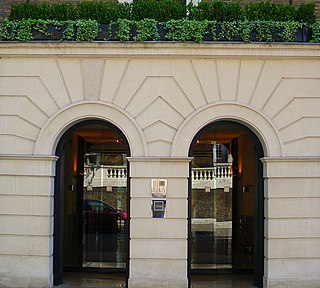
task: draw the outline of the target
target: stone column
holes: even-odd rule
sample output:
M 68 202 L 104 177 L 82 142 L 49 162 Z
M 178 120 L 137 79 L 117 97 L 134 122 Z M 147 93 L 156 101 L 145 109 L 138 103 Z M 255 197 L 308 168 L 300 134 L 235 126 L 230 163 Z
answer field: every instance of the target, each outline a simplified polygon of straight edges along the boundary
M 24 156 L 16 155 L 14 156 L 0 156 L 0 287 L 50 287 L 52 284 L 52 271 L 53 207 L 53 184 L 55 173 L 55 162 L 57 158 L 52 156 Z
M 187 220 L 188 214 L 188 189 L 189 167 L 190 158 L 174 158 L 130 157 L 130 189 L 131 193 L 130 216 L 130 262 L 129 287 L 182 287 L 186 288 L 188 286 L 187 273 L 187 250 L 188 246 L 187 239 L 188 224 Z M 167 179 L 166 208 L 165 218 L 153 218 L 151 206 L 153 199 L 151 189 L 151 183 L 152 179 Z
M 320 279 L 320 176 L 320 157 L 280 157 L 278 158 L 263 158 L 266 197 L 265 222 L 265 270 L 264 281 L 265 287 L 319 287 Z

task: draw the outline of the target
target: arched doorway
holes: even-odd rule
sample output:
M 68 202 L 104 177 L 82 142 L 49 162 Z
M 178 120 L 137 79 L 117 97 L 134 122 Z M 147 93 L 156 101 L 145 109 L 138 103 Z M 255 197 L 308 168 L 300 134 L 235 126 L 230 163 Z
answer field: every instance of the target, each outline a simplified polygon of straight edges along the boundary
M 123 282 L 127 282 L 128 274 L 129 197 L 127 156 L 130 156 L 129 145 L 123 133 L 116 127 L 108 122 L 97 120 L 88 120 L 77 124 L 66 131 L 57 145 L 56 154 L 59 158 L 56 165 L 56 171 L 54 205 L 54 285 L 64 284 L 64 276 L 68 271 L 84 273 L 115 273 L 123 275 Z
M 188 254 L 189 264 L 189 284 L 195 275 L 244 274 L 252 275 L 251 280 L 256 287 L 263 287 L 263 274 L 264 252 L 263 248 L 264 236 L 264 204 L 262 165 L 260 159 L 264 155 L 261 143 L 253 132 L 242 124 L 232 121 L 221 121 L 212 123 L 201 129 L 194 138 L 189 151 L 189 156 L 193 157 L 190 174 L 189 205 L 189 249 Z

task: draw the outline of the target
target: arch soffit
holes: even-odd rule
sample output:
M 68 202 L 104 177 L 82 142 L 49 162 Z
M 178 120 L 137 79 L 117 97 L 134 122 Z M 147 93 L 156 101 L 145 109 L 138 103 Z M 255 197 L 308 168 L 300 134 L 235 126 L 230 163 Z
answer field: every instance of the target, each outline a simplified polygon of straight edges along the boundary
M 34 151 L 34 155 L 54 155 L 59 141 L 65 132 L 74 125 L 80 122 L 88 120 L 104 120 L 118 127 L 124 134 L 128 142 L 132 156 L 147 156 L 146 141 L 144 138 L 143 133 L 141 129 L 133 118 L 125 111 L 115 105 L 98 102 L 86 102 L 88 101 L 69 105 L 61 109 L 51 116 L 43 126 L 36 140 Z
M 179 128 L 173 141 L 171 152 L 171 156 L 188 156 L 189 149 L 193 139 L 198 132 L 207 125 L 216 121 L 227 120 L 234 121 L 242 124 L 250 129 L 257 136 L 261 143 L 265 157 L 279 157 L 283 155 L 283 151 L 282 142 L 279 134 L 277 130 L 269 120 L 263 115 L 252 107 L 237 103 L 214 103 L 194 111 L 193 113 L 186 118 Z

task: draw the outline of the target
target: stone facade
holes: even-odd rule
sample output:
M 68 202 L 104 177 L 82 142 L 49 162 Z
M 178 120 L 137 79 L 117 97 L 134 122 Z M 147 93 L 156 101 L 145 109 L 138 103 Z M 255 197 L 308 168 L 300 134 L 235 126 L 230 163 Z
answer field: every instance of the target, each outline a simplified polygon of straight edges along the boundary
M 166 287 L 187 287 L 188 209 L 189 148 L 196 133 L 207 124 L 219 120 L 230 120 L 242 123 L 253 131 L 260 140 L 264 150 L 265 216 L 265 287 L 317 287 L 320 281 L 320 133 L 320 45 L 272 44 L 222 44 L 138 43 L 0 43 L 0 282 L 0 287 L 52 287 L 53 264 L 53 206 L 55 167 L 55 149 L 62 135 L 74 124 L 87 119 L 103 119 L 117 126 L 127 138 L 131 152 L 130 159 L 130 255 L 129 288 L 144 285 Z M 167 204 L 167 219 L 152 219 L 150 211 L 151 193 L 149 180 L 155 177 L 168 179 Z

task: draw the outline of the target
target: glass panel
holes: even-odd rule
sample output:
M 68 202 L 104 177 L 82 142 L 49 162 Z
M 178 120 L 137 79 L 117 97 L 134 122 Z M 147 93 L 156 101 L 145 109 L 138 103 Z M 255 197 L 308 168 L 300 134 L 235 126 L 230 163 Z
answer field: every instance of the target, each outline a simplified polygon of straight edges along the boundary
M 127 153 L 125 142 L 116 130 L 106 125 L 96 124 L 89 124 L 81 127 L 69 134 L 64 143 L 61 158 L 61 170 L 64 210 L 63 221 L 64 225 L 63 242 L 63 264 L 65 271 L 70 270 L 90 271 L 91 268 L 126 268 L 127 250 Z
M 192 269 L 219 269 L 232 268 L 232 156 L 229 150 L 229 145 L 213 138 L 209 140 L 202 139 L 198 140 L 193 152 L 194 160 L 192 164 L 192 243 Z
M 246 132 L 234 125 L 226 124 L 213 126 L 201 134 L 192 148 L 193 161 L 192 165 L 191 220 L 191 237 L 192 242 L 191 269 L 253 269 L 253 233 L 254 173 L 254 144 L 250 136 Z
M 126 210 L 127 204 L 126 190 L 127 176 L 127 163 L 125 154 L 93 153 L 87 153 L 85 156 L 83 198 L 84 203 L 83 216 L 84 220 L 83 235 L 83 267 L 118 268 L 125 268 L 126 259 L 125 254 L 125 241 L 127 214 Z

